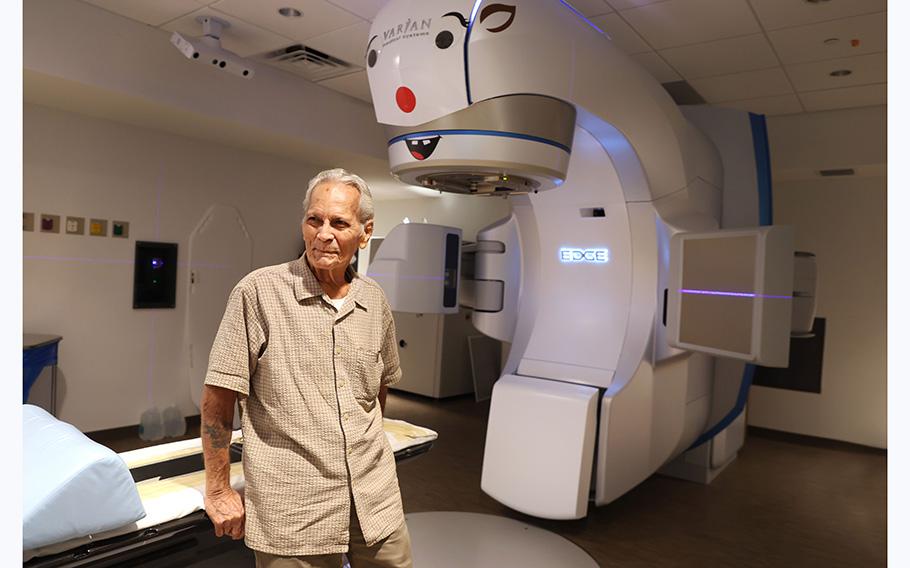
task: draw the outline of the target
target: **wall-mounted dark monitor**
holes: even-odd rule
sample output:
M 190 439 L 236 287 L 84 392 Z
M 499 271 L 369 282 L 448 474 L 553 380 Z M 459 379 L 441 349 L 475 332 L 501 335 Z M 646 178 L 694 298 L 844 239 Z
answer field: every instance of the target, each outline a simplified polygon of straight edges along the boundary
M 137 241 L 135 253 L 133 304 L 133 309 L 152 309 L 175 308 L 176 294 L 177 260 L 178 245 L 174 243 L 165 243 Z

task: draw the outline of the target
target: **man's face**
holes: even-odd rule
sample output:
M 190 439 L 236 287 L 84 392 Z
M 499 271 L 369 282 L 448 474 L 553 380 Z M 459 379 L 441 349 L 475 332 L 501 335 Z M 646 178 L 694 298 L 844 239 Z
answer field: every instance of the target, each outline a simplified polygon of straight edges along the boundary
M 358 247 L 365 247 L 372 233 L 373 227 L 372 219 L 362 226 L 357 217 L 360 193 L 352 187 L 335 182 L 319 184 L 312 193 L 308 210 L 304 213 L 303 230 L 307 258 L 313 268 L 332 271 L 336 270 L 343 271 L 350 263 Z

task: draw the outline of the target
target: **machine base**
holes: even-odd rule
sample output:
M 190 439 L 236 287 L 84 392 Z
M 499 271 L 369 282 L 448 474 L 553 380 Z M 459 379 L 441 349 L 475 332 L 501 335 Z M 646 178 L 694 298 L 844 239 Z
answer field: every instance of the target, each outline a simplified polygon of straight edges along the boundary
M 742 413 L 726 428 L 709 441 L 683 453 L 660 469 L 657 473 L 704 484 L 709 484 L 736 459 L 739 449 L 743 446 L 745 435 L 745 413 Z
M 735 455 L 719 467 L 712 467 L 710 463 L 710 448 L 713 442 L 708 442 L 679 456 L 657 471 L 660 474 L 708 485 L 730 464 L 735 460 Z
M 512 519 L 490 515 L 461 512 L 425 512 L 407 514 L 406 519 L 411 538 L 414 566 L 430 566 L 434 568 L 499 568 L 503 566 L 520 566 L 524 568 L 597 568 L 597 563 L 582 549 L 568 540 L 551 532 Z

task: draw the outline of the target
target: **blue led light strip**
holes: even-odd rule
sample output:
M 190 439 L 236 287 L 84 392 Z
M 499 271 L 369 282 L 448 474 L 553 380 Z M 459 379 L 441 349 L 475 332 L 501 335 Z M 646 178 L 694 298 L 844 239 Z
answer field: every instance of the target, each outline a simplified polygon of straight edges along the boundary
M 471 135 L 476 135 L 511 138 L 526 140 L 551 145 L 571 154 L 570 148 L 558 142 L 544 138 L 520 133 L 486 130 L 460 129 L 454 129 L 450 130 L 440 130 L 409 133 L 392 138 L 388 143 L 389 146 L 399 141 L 432 136 Z
M 607 34 L 586 17 L 583 14 L 570 4 L 564 0 L 560 0 L 560 2 L 591 27 L 599 33 L 603 35 L 607 35 Z
M 469 74 L 468 47 L 471 33 L 478 10 L 482 0 L 475 0 L 471 13 L 465 36 L 463 51 L 464 51 L 464 68 L 467 99 L 468 105 L 473 104 L 471 94 Z

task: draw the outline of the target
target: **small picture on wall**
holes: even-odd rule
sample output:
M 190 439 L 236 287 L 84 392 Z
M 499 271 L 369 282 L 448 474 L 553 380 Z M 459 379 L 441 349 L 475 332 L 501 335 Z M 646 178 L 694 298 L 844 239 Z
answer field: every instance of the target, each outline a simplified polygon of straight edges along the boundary
M 54 233 L 60 233 L 60 215 L 41 214 L 41 226 L 40 228 L 41 232 Z
M 89 234 L 92 236 L 107 236 L 107 220 L 95 219 L 91 219 L 89 225 Z
M 85 231 L 85 219 L 81 217 L 71 217 L 67 216 L 66 221 L 65 228 L 66 234 L 75 235 L 84 235 Z
M 112 237 L 119 238 L 129 238 L 129 223 L 122 221 L 112 221 Z

